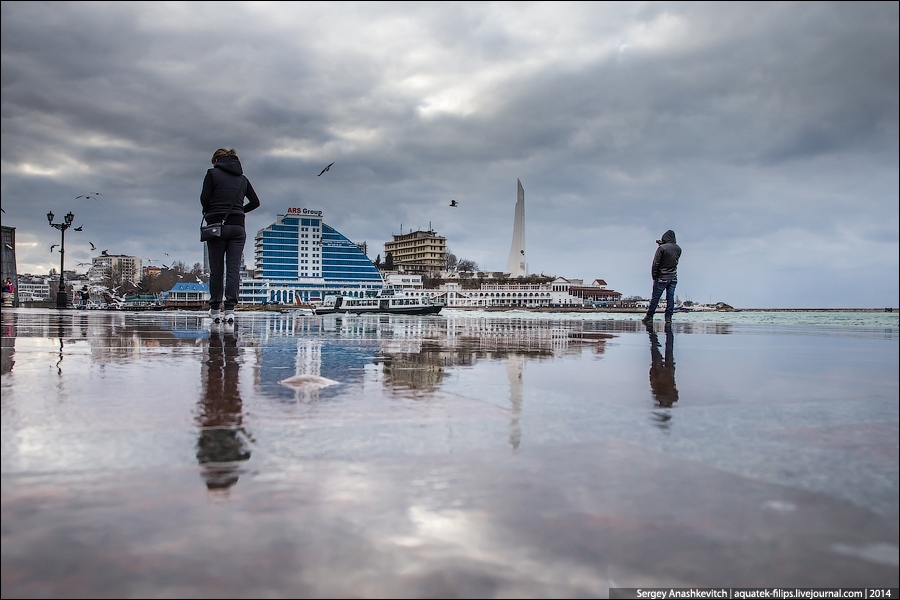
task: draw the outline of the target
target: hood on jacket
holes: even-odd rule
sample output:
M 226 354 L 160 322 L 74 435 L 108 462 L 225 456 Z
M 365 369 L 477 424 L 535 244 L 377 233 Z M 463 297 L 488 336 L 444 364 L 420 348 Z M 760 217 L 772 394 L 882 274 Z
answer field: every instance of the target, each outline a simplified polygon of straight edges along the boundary
M 663 243 L 676 243 L 676 237 L 674 231 L 668 229 L 663 235 L 660 241 Z
M 231 174 L 239 176 L 243 174 L 241 163 L 236 155 L 229 155 L 221 158 L 214 164 L 214 168 L 219 168 Z

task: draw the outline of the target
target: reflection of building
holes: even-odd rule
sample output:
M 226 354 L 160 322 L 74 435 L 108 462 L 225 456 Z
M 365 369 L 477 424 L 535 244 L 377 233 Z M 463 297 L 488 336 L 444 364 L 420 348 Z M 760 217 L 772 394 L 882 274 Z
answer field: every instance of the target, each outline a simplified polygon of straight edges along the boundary
M 428 231 L 415 231 L 407 234 L 393 235 L 393 241 L 384 243 L 385 257 L 389 252 L 392 257 L 394 268 L 407 273 L 429 273 L 438 272 L 445 268 L 446 260 L 446 238 L 437 235 L 432 229 Z
M 287 303 L 306 302 L 324 298 L 325 294 L 344 293 L 361 296 L 367 292 L 381 289 L 383 283 L 379 271 L 357 245 L 323 222 L 323 211 L 292 207 L 283 215 L 277 215 L 277 221 L 257 233 L 255 240 L 255 264 L 254 277 L 241 282 L 240 302 L 244 304 Z
M 2 334 L 0 334 L 0 374 L 5 374 L 10 372 L 15 364 L 14 357 L 15 352 L 16 326 L 16 322 L 12 314 L 8 312 L 2 312 Z

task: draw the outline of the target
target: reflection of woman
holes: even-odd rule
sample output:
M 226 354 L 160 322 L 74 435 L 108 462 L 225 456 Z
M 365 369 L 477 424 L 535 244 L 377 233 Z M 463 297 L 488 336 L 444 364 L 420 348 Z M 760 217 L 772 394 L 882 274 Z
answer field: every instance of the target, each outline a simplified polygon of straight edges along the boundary
M 665 358 L 661 355 L 659 348 L 660 344 L 657 335 L 652 326 L 648 326 L 648 332 L 650 336 L 651 348 L 651 366 L 649 375 L 651 391 L 659 406 L 664 407 L 670 407 L 673 403 L 678 401 L 678 392 L 675 381 L 675 370 L 673 341 L 673 334 L 671 326 L 666 326 Z
M 200 431 L 197 447 L 197 459 L 204 468 L 203 475 L 209 490 L 227 489 L 237 482 L 241 470 L 238 463 L 249 459 L 250 453 L 245 440 L 246 435 L 242 428 L 242 402 L 238 388 L 239 370 L 237 341 L 232 328 L 228 327 L 230 331 L 222 332 L 222 325 L 213 325 L 210 334 L 207 359 L 203 366 L 202 395 L 199 402 L 197 419 Z

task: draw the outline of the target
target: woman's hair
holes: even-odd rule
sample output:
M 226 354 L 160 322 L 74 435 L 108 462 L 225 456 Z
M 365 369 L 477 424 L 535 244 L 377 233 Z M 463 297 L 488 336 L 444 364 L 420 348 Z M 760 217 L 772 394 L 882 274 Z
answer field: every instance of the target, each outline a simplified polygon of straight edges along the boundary
M 227 149 L 221 148 L 216 150 L 213 155 L 211 161 L 213 165 L 220 159 L 226 156 L 236 156 L 236 151 L 233 149 Z

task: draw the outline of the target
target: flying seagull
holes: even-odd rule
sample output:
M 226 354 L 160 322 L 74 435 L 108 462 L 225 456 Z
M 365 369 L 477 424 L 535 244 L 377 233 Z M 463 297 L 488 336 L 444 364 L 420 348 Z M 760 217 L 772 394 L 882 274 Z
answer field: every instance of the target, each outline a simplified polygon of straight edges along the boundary
M 94 243 L 93 242 L 89 242 L 92 251 L 96 250 L 96 247 Z
M 83 225 L 79 225 L 81 226 L 74 228 L 74 231 L 79 231 L 79 232 L 83 230 Z
M 320 176 L 326 172 L 329 171 L 332 165 L 336 163 L 332 162 L 321 171 L 318 175 L 319 176 Z
M 451 200 L 450 205 L 452 207 L 456 207 L 458 206 L 458 202 L 454 199 L 455 200 Z
M 101 254 L 105 256 L 108 254 L 108 250 L 105 249 L 101 251 Z
M 84 198 L 87 199 L 96 199 L 97 196 L 102 195 L 100 192 L 93 192 L 93 193 L 82 195 L 77 196 L 76 199 Z

